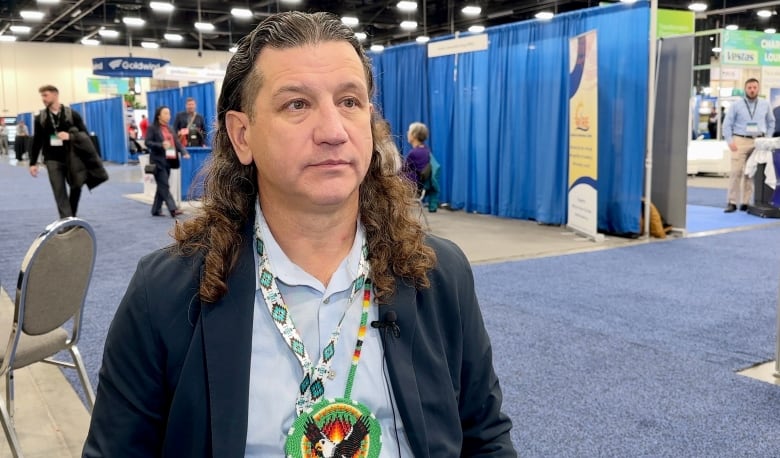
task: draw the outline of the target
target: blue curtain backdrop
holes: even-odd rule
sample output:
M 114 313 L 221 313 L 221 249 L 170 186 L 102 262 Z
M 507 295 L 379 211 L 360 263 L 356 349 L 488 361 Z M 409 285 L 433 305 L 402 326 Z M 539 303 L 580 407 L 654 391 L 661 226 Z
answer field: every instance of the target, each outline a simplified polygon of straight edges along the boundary
M 103 160 L 122 164 L 127 162 L 129 154 L 127 142 L 128 141 L 124 118 L 125 110 L 125 105 L 121 96 L 112 98 L 75 104 L 71 106 L 82 114 L 88 132 L 97 136 L 99 143 Z
M 371 55 L 374 65 L 376 95 L 374 101 L 376 107 L 390 123 L 393 134 L 400 152 L 407 153 L 411 148 L 406 139 L 406 133 L 411 122 L 422 122 L 429 126 L 428 85 L 425 66 L 419 64 L 426 61 L 426 47 L 415 44 L 410 44 L 389 48 L 381 53 Z
M 212 81 L 208 83 L 194 84 L 185 87 L 151 91 L 147 93 L 147 103 L 150 121 L 152 123 L 155 110 L 160 106 L 167 106 L 171 111 L 172 118 L 174 118 L 178 112 L 184 111 L 186 106 L 186 99 L 191 96 L 196 100 L 197 106 L 197 112 L 203 115 L 206 123 L 208 142 L 210 144 L 213 131 L 213 126 L 216 119 L 216 100 L 215 85 Z
M 598 30 L 599 94 L 599 230 L 620 233 L 638 232 L 641 193 L 643 184 L 647 101 L 649 2 L 641 2 L 631 5 L 619 4 L 563 14 L 548 22 L 530 21 L 488 29 L 489 50 L 427 59 L 423 46 L 407 45 L 389 49 L 374 58 L 384 113 L 396 131 L 404 131 L 407 120 L 430 119 L 431 138 L 429 143 L 442 166 L 441 197 L 454 208 L 561 225 L 566 221 L 568 149 L 569 38 L 594 29 Z M 429 113 L 409 99 L 409 91 L 424 87 L 427 78 L 430 104 Z M 393 66 L 403 68 L 393 72 Z

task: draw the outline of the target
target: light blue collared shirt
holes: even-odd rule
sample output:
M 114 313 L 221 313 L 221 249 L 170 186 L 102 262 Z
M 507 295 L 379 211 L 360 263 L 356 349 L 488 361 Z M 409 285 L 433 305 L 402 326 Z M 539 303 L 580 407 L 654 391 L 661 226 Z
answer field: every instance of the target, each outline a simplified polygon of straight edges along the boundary
M 295 264 L 287 257 L 273 237 L 258 206 L 257 213 L 264 245 L 279 288 L 310 358 L 315 365 L 319 362 L 321 351 L 346 310 L 331 369 L 335 372 L 335 379 L 325 379 L 325 398 L 343 397 L 356 340 L 362 309 L 362 293 L 358 292 L 350 305 L 348 301 L 353 281 L 357 278 L 362 246 L 365 239 L 364 228 L 359 223 L 352 249 L 333 274 L 327 287 Z M 280 457 L 284 455 L 284 447 L 288 431 L 296 417 L 295 405 L 303 373 L 299 362 L 285 342 L 271 318 L 257 279 L 254 307 L 246 457 Z M 368 326 L 350 398 L 365 404 L 375 415 L 382 427 L 382 457 L 413 457 L 412 453 L 386 377 L 387 372 L 379 330 Z M 378 310 L 372 299 L 368 321 L 378 320 Z M 260 258 L 255 252 L 255 269 Z
M 755 101 L 751 102 L 745 96 L 743 98 L 732 103 L 726 113 L 722 127 L 724 139 L 727 143 L 731 143 L 733 139 L 734 134 L 745 136 L 755 136 L 762 135 L 769 136 L 773 135 L 775 123 L 775 119 L 771 108 L 767 100 L 757 97 Z M 748 132 L 748 123 L 755 123 L 759 132 L 755 133 Z

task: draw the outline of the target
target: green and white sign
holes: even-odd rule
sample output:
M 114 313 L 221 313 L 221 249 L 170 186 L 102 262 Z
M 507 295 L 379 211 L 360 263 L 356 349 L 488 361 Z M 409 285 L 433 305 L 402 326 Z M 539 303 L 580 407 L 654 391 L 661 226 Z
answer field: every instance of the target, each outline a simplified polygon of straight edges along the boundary
M 754 31 L 732 31 L 726 30 L 722 32 L 721 49 L 721 64 L 735 66 L 780 66 L 780 34 L 770 34 Z
M 662 9 L 658 9 L 657 18 L 657 37 L 664 37 L 682 35 L 689 35 L 695 33 L 695 13 L 691 11 L 685 11 Z

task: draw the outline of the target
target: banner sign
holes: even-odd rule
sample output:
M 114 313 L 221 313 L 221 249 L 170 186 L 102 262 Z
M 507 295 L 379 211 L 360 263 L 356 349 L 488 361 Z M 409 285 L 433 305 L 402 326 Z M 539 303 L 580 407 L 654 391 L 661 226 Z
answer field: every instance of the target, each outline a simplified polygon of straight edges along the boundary
M 488 37 L 486 33 L 483 33 L 463 38 L 457 38 L 434 42 L 428 44 L 428 58 L 471 52 L 487 50 L 489 45 L 488 41 Z
M 780 66 L 780 34 L 768 34 L 764 32 L 737 30 L 733 31 L 725 30 L 722 34 L 720 59 L 722 65 L 759 66 Z
M 569 142 L 569 164 L 567 227 L 596 241 L 603 241 L 603 234 L 597 233 L 598 211 L 598 82 L 597 32 L 593 30 L 570 39 Z
M 103 94 L 122 95 L 130 92 L 129 79 L 113 78 L 87 78 L 88 93 L 93 94 Z
M 93 74 L 98 75 L 116 77 L 152 77 L 154 70 L 168 64 L 168 60 L 149 58 L 119 57 L 106 57 L 102 58 L 92 58 L 93 70 Z

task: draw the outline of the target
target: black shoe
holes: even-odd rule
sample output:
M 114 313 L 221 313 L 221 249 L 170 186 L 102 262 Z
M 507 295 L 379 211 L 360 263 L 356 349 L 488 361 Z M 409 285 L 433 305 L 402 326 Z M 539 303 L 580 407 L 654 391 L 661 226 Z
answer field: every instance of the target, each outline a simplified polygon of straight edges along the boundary
M 161 211 L 159 211 L 155 213 L 152 213 L 152 216 L 158 217 L 162 217 L 165 216 L 163 212 Z
M 175 218 L 180 215 L 183 215 L 184 213 L 182 210 L 178 209 L 174 210 L 173 210 L 169 213 L 171 213 L 171 217 Z
M 728 213 L 735 212 L 737 209 L 736 205 L 730 202 L 724 210 L 724 213 Z
M 748 205 L 746 204 L 741 204 L 739 208 L 740 211 L 747 211 L 748 209 Z

